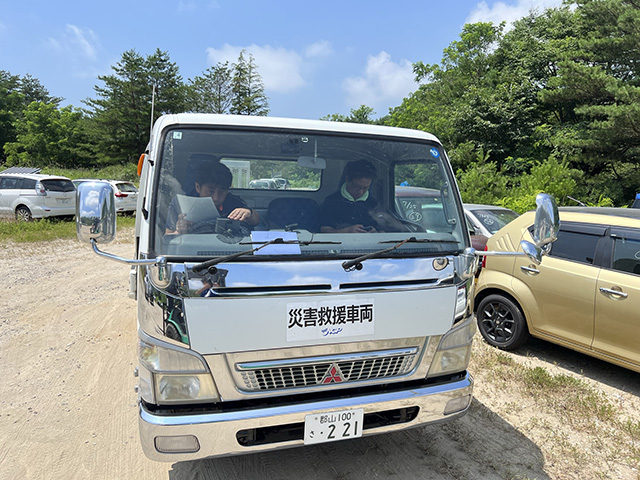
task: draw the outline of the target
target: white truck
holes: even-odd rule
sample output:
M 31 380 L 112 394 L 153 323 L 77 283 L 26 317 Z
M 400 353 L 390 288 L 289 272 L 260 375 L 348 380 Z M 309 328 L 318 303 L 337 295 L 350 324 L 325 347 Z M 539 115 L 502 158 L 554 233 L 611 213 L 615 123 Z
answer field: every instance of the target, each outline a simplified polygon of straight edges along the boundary
M 147 152 L 141 157 L 134 260 L 117 257 L 98 249 L 116 236 L 112 189 L 99 183 L 82 183 L 77 190 L 77 234 L 100 255 L 131 264 L 130 296 L 138 301 L 138 356 L 139 431 L 143 450 L 150 459 L 171 462 L 260 451 L 353 438 L 454 419 L 466 413 L 472 399 L 473 379 L 467 370 L 475 328 L 472 304 L 477 253 L 472 249 L 457 186 L 444 149 L 436 137 L 425 132 L 378 126 L 279 118 L 197 114 L 165 115 L 155 122 Z M 231 193 L 261 218 L 256 226 L 224 218 L 218 211 L 208 216 L 202 198 L 193 193 L 196 171 L 241 161 L 256 179 L 277 171 L 291 186 L 283 191 L 231 187 Z M 353 160 L 365 160 L 376 169 L 367 194 L 376 199 L 379 208 L 369 212 L 375 225 L 361 225 L 367 233 L 327 233 L 322 224 L 332 212 L 322 208 L 325 198 L 345 185 L 344 169 Z M 405 183 L 438 190 L 440 200 L 421 211 L 430 223 L 405 220 L 395 209 L 395 186 Z M 554 204 L 541 195 L 535 245 L 522 246 L 537 262 L 557 227 Z M 189 231 L 169 236 L 168 217 L 178 202 L 192 222 Z

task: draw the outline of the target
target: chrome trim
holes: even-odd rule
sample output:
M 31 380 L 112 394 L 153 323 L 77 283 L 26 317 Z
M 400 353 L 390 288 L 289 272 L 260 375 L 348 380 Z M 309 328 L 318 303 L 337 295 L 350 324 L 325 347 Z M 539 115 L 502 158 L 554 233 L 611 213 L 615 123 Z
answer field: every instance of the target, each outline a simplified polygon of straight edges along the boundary
M 456 418 L 465 414 L 470 403 L 473 386 L 473 379 L 467 372 L 465 377 L 458 381 L 441 384 L 418 387 L 413 386 L 404 390 L 344 397 L 306 403 L 294 403 L 280 406 L 245 409 L 234 411 L 185 415 L 155 414 L 149 411 L 141 403 L 139 411 L 139 428 L 142 447 L 146 456 L 152 460 L 174 462 L 210 457 L 280 449 L 303 445 L 303 440 L 294 440 L 271 444 L 243 447 L 238 444 L 235 433 L 240 430 L 299 423 L 303 423 L 306 415 L 347 409 L 364 408 L 365 414 L 415 406 L 419 407 L 419 413 L 413 421 L 364 431 L 363 436 L 401 430 L 412 427 Z M 193 435 L 197 437 L 201 447 L 198 452 L 186 454 L 165 454 L 157 451 L 155 447 L 155 437 L 176 435 Z M 470 398 L 466 408 L 445 416 L 444 410 L 448 402 L 466 396 Z
M 336 385 L 332 383 L 325 384 L 324 379 L 330 369 L 336 367 L 341 373 L 340 385 L 347 387 L 382 379 L 399 378 L 408 374 L 416 367 L 418 348 L 413 349 L 378 352 L 365 352 L 361 355 L 356 354 L 340 357 L 317 357 L 309 359 L 289 360 L 267 364 L 256 362 L 252 368 L 247 368 L 246 364 L 236 366 L 241 372 L 241 376 L 244 384 L 237 387 L 245 391 L 258 393 L 314 387 L 332 388 Z
M 361 360 L 372 359 L 389 356 L 414 355 L 419 352 L 417 348 L 390 350 L 375 352 L 365 352 L 361 354 L 354 354 L 331 356 L 323 356 L 267 362 L 260 362 L 242 363 L 236 364 L 236 369 L 243 370 L 264 369 L 303 365 L 317 363 L 336 363 Z

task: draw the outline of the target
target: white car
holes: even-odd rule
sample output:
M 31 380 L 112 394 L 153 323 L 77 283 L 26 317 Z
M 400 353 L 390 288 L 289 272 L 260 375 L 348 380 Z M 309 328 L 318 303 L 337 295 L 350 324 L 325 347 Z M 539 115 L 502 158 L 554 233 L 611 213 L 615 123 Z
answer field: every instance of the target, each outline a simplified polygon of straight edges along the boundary
M 503 227 L 520 215 L 514 211 L 504 207 L 490 205 L 470 204 L 465 203 L 463 207 L 471 235 L 482 235 L 490 237 Z
M 95 179 L 76 179 L 71 181 L 76 187 L 81 183 L 89 181 L 94 182 L 104 182 L 109 183 L 114 191 L 116 212 L 121 213 L 128 213 L 135 212 L 137 204 L 138 190 L 133 183 L 126 181 L 113 180 Z
M 13 217 L 19 220 L 28 221 L 35 219 L 59 216 L 75 216 L 75 189 L 73 183 L 66 177 L 33 173 L 0 173 L 0 216 Z

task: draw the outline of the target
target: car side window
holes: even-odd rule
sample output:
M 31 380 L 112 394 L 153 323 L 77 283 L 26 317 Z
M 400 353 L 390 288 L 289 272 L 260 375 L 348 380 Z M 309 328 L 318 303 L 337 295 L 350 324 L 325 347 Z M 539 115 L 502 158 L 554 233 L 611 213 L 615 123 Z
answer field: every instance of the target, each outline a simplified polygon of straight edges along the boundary
M 616 237 L 614 240 L 614 246 L 612 264 L 612 268 L 615 270 L 640 275 L 640 240 L 636 239 L 620 237 Z
M 593 264 L 597 245 L 602 235 L 591 233 L 575 231 L 565 230 L 561 228 L 557 239 L 553 244 L 550 254 L 550 256 L 588 264 Z
M 22 184 L 21 189 L 35 189 L 36 185 L 36 180 L 34 179 L 24 178 Z
M 5 177 L 0 180 L 0 189 L 17 189 L 21 188 L 22 180 L 22 178 L 10 177 Z

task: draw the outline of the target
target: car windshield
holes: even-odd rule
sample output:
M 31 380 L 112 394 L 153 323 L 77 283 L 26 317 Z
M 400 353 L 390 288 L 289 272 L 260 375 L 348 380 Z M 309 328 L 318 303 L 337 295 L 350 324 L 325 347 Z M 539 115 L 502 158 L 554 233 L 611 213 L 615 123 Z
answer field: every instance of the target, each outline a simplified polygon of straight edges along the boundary
M 156 255 L 180 256 L 200 260 L 248 252 L 232 258 L 241 261 L 275 258 L 281 261 L 309 258 L 353 258 L 386 249 L 396 243 L 412 239 L 383 255 L 388 256 L 440 255 L 458 252 L 469 246 L 455 184 L 441 146 L 421 139 L 308 132 L 185 127 L 164 130 L 161 153 L 155 167 L 151 203 L 153 232 L 152 249 Z M 420 218 L 409 213 L 406 205 L 398 201 L 395 187 L 408 183 L 429 192 L 429 196 L 420 199 Z M 286 189 L 278 189 L 273 178 L 285 180 Z M 275 239 L 276 243 L 254 251 L 259 246 Z M 242 222 L 232 219 L 239 213 L 246 219 Z
M 47 191 L 56 192 L 71 192 L 75 190 L 74 184 L 70 180 L 58 179 L 49 179 L 47 180 L 42 180 L 41 182 L 44 187 Z
M 129 183 L 118 183 L 116 186 L 120 192 L 130 192 L 132 193 L 137 192 L 137 189 L 133 184 Z
M 506 209 L 473 209 L 472 213 L 487 229 L 492 234 L 494 234 L 503 227 L 519 216 L 516 212 Z

